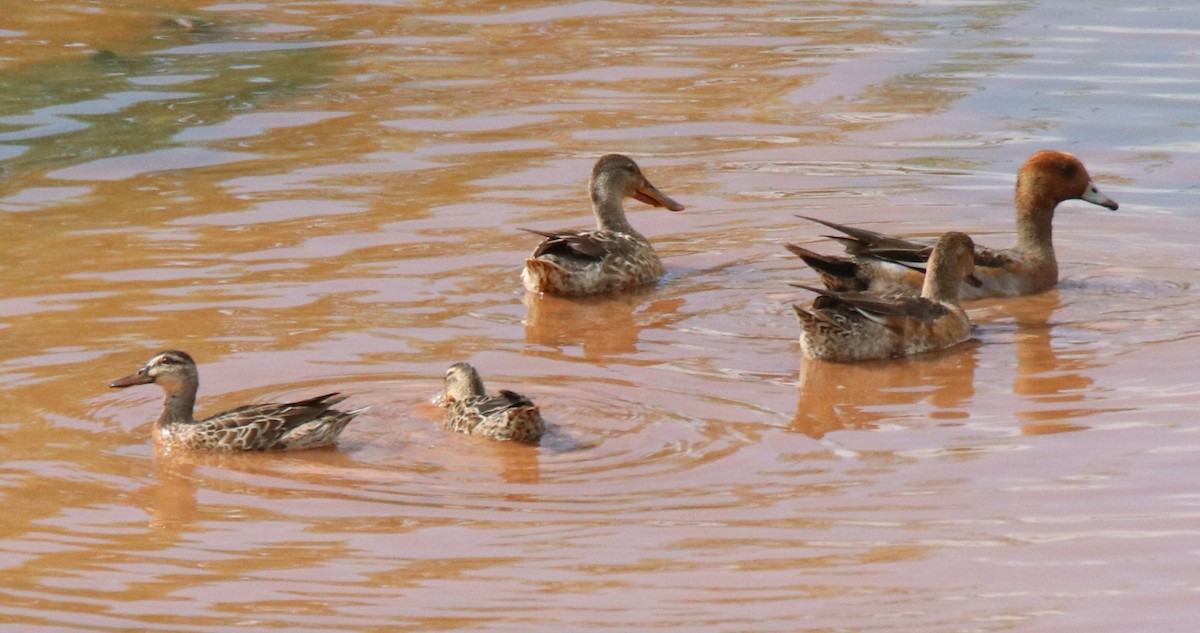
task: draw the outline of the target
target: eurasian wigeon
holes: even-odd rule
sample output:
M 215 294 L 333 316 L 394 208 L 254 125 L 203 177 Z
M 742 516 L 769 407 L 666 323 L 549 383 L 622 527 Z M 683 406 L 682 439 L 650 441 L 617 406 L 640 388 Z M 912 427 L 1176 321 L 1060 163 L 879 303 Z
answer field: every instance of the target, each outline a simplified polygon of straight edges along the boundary
M 980 287 L 963 286 L 960 297 L 967 299 L 1040 293 L 1055 286 L 1058 280 L 1058 266 L 1052 242 L 1052 224 L 1055 208 L 1061 201 L 1079 199 L 1116 211 L 1118 204 L 1098 191 L 1081 162 L 1071 154 L 1048 150 L 1034 153 L 1019 170 L 1015 197 L 1017 236 L 1014 246 L 1000 250 L 975 246 L 975 274 L 983 282 Z M 805 218 L 841 232 L 845 236 L 829 236 L 843 243 L 850 257 L 824 256 L 793 244 L 784 245 L 818 272 L 823 283 L 832 290 L 915 294 L 922 286 L 923 271 L 931 249 L 928 242 L 903 239 L 814 218 Z

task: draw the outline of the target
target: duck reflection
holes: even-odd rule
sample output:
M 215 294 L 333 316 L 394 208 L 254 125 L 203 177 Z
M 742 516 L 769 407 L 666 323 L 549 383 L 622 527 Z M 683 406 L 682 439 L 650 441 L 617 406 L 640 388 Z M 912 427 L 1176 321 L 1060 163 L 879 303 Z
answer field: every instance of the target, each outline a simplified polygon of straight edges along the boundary
M 684 304 L 683 298 L 667 298 L 645 303 L 651 292 L 636 293 L 593 298 L 571 299 L 527 293 L 524 300 L 527 310 L 525 322 L 525 343 L 556 348 L 579 345 L 585 358 L 596 359 L 636 352 L 639 335 L 643 329 L 660 327 L 666 322 L 679 319 L 678 311 Z
M 921 415 L 933 418 L 954 419 L 967 417 L 966 406 L 974 394 L 974 377 L 977 365 L 978 344 L 967 343 L 942 352 L 910 358 L 876 362 L 834 363 L 805 359 L 801 365 L 797 413 L 790 425 L 791 429 L 817 439 L 835 430 L 875 428 L 881 421 Z M 916 405 L 923 402 L 929 407 L 920 413 L 914 413 Z
M 198 491 L 203 489 L 253 497 L 269 497 L 273 495 L 272 486 L 280 478 L 295 482 L 309 482 L 318 486 L 354 463 L 351 457 L 341 450 L 331 447 L 284 453 L 261 452 L 237 453 L 180 450 L 155 444 L 154 471 L 157 481 L 146 486 L 135 495 L 148 515 L 151 528 L 166 530 L 179 529 L 198 522 L 202 513 L 197 498 Z M 243 476 L 231 477 L 224 471 L 239 471 Z
M 1053 344 L 1051 316 L 1061 307 L 1061 296 L 1058 289 L 1016 301 L 1000 302 L 991 307 L 995 316 L 1015 322 L 1016 374 L 1013 385 L 1013 392 L 1029 404 L 1015 412 L 1025 434 L 1041 434 L 1081 430 L 1085 427 L 1063 421 L 1097 413 L 1094 408 L 1062 406 L 1066 403 L 1082 403 L 1094 381 L 1085 372 L 1097 365 L 1093 350 L 1056 351 Z

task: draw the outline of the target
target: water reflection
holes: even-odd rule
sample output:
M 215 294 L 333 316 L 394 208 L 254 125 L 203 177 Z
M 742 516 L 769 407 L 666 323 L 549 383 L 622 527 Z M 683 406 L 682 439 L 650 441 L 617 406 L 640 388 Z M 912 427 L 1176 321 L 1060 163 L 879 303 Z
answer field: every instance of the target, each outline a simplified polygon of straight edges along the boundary
M 678 310 L 686 303 L 684 298 L 668 298 L 653 300 L 652 289 L 643 292 L 605 297 L 570 299 L 526 293 L 524 300 L 526 307 L 525 342 L 558 350 L 564 347 L 581 347 L 584 359 L 597 360 L 636 353 L 640 333 L 647 328 L 659 329 L 668 324 L 683 319 Z
M 1194 251 L 1193 118 L 1192 44 L 1176 24 L 1197 11 L 1064 2 L 584 3 L 214 2 L 116 3 L 8 2 L 0 42 L 0 216 L 9 238 L 0 271 L 2 488 L 8 507 L 0 550 L 0 621 L 31 630 L 388 630 L 400 628 L 495 630 L 956 630 L 1051 626 L 1049 614 L 1112 620 L 1142 612 L 1180 623 L 1194 610 L 1188 566 L 1163 553 L 1188 551 L 1195 443 L 1184 421 L 1194 408 Z M 1131 204 L 1114 216 L 1060 216 L 1063 269 L 1081 283 L 1056 294 L 975 307 L 982 345 L 878 366 L 804 364 L 798 389 L 785 385 L 799 363 L 792 315 L 766 307 L 792 273 L 777 242 L 802 237 L 793 213 L 886 223 L 919 233 L 946 226 L 1011 233 L 1011 164 L 1045 145 L 1084 153 Z M 693 213 L 635 218 L 679 274 L 645 295 L 585 302 L 535 297 L 518 306 L 520 261 L 532 245 L 515 226 L 583 226 L 582 179 L 595 156 L 612 150 L 656 157 L 654 171 L 698 200 Z M 154 456 L 147 427 L 161 396 L 115 398 L 103 379 L 161 347 L 184 347 L 208 359 L 201 410 L 323 387 L 351 392 L 373 411 L 350 426 L 338 450 L 287 456 Z M 444 433 L 421 403 L 453 360 L 471 360 L 542 405 L 550 432 L 537 448 Z M 1112 432 L 1031 435 L 1101 424 Z M 841 428 L 896 431 L 843 433 L 822 443 L 811 440 Z M 1121 25 L 1122 47 L 1099 36 Z M 212 24 L 192 31 L 174 15 Z M 516 608 L 537 597 L 537 616 Z
M 1053 316 L 1062 306 L 1061 290 L 1056 289 L 1041 294 L 996 304 L 991 308 L 994 315 L 1015 323 L 1016 375 L 1013 382 L 1013 392 L 1023 398 L 1027 405 L 1015 412 L 1024 433 L 1032 435 L 1082 430 L 1088 427 L 1065 420 L 1093 415 L 1098 411 L 1094 406 L 1084 406 L 1093 396 L 1094 381 L 1087 373 L 1099 365 L 1093 351 L 1083 348 L 1068 350 L 1055 346 Z
M 979 352 L 977 343 L 969 342 L 944 352 L 890 361 L 851 363 L 834 363 L 804 359 L 801 366 L 797 412 L 790 425 L 793 430 L 817 439 L 835 430 L 876 428 L 885 420 L 898 422 L 905 419 L 963 419 L 969 416 L 967 406 L 975 392 L 974 383 Z

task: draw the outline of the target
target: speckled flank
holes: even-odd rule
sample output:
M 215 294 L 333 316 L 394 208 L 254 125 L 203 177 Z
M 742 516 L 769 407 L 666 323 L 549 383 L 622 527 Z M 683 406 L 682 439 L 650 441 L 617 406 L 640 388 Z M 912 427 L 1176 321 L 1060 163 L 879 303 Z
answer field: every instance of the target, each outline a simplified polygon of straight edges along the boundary
M 476 435 L 500 441 L 536 442 L 544 434 L 545 426 L 538 407 L 525 397 L 511 391 L 501 390 L 496 396 L 488 396 L 476 370 L 467 363 L 457 363 L 446 371 L 444 392 L 438 400 L 447 408 L 441 423 L 443 428 L 455 432 Z
M 342 401 L 345 397 L 335 397 L 323 402 L 304 401 L 300 403 L 263 405 L 224 414 L 189 424 L 172 423 L 159 425 L 161 437 L 169 444 L 191 449 L 230 451 L 297 450 L 333 445 L 347 425 L 361 410 L 345 412 L 329 409 L 329 405 Z M 295 424 L 297 417 L 311 417 L 310 421 Z
M 333 410 L 332 406 L 346 400 L 345 396 L 332 393 L 293 403 L 249 405 L 197 421 L 193 417 L 194 402 L 199 382 L 195 363 L 188 354 L 176 350 L 168 350 L 157 355 L 135 373 L 112 382 L 111 386 L 117 388 L 154 383 L 161 387 L 165 394 L 163 411 L 156 423 L 156 439 L 169 446 L 190 449 L 221 451 L 248 451 L 308 449 L 334 444 L 349 422 L 365 409 L 347 411 Z
M 548 232 L 524 229 L 545 238 L 527 260 L 521 276 L 524 287 L 531 292 L 575 297 L 616 292 L 654 283 L 664 272 L 663 265 L 650 243 L 628 223 L 623 205 L 624 198 L 634 197 L 643 202 L 675 211 L 683 210 L 683 206 L 662 193 L 647 180 L 634 161 L 622 155 L 610 154 L 598 160 L 593 170 L 589 190 L 598 230 L 567 230 Z
M 665 273 L 663 265 L 650 243 L 640 235 L 607 231 L 588 231 L 588 238 L 604 247 L 605 254 L 598 260 L 589 260 L 552 253 L 547 253 L 527 259 L 522 278 L 525 288 L 531 292 L 546 293 L 564 296 L 583 296 L 613 292 L 651 284 Z

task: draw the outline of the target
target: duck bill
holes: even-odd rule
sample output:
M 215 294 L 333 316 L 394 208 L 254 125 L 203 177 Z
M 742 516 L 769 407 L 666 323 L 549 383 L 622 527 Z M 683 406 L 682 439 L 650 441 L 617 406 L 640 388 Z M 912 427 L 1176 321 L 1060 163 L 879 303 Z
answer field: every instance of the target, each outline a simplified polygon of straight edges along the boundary
M 1117 202 L 1100 193 L 1093 183 L 1089 182 L 1085 191 L 1079 198 L 1083 200 L 1112 210 L 1117 210 L 1119 206 Z
M 978 288 L 983 286 L 982 280 L 972 273 L 964 277 L 964 281 L 974 287 Z
M 139 371 L 135 373 L 119 379 L 115 380 L 110 383 L 110 388 L 125 388 L 133 386 L 152 383 L 155 379 L 144 371 Z
M 685 207 L 660 191 L 648 181 L 643 181 L 643 183 L 634 193 L 632 197 L 644 203 L 658 207 L 664 207 L 669 210 L 675 212 L 684 210 Z

